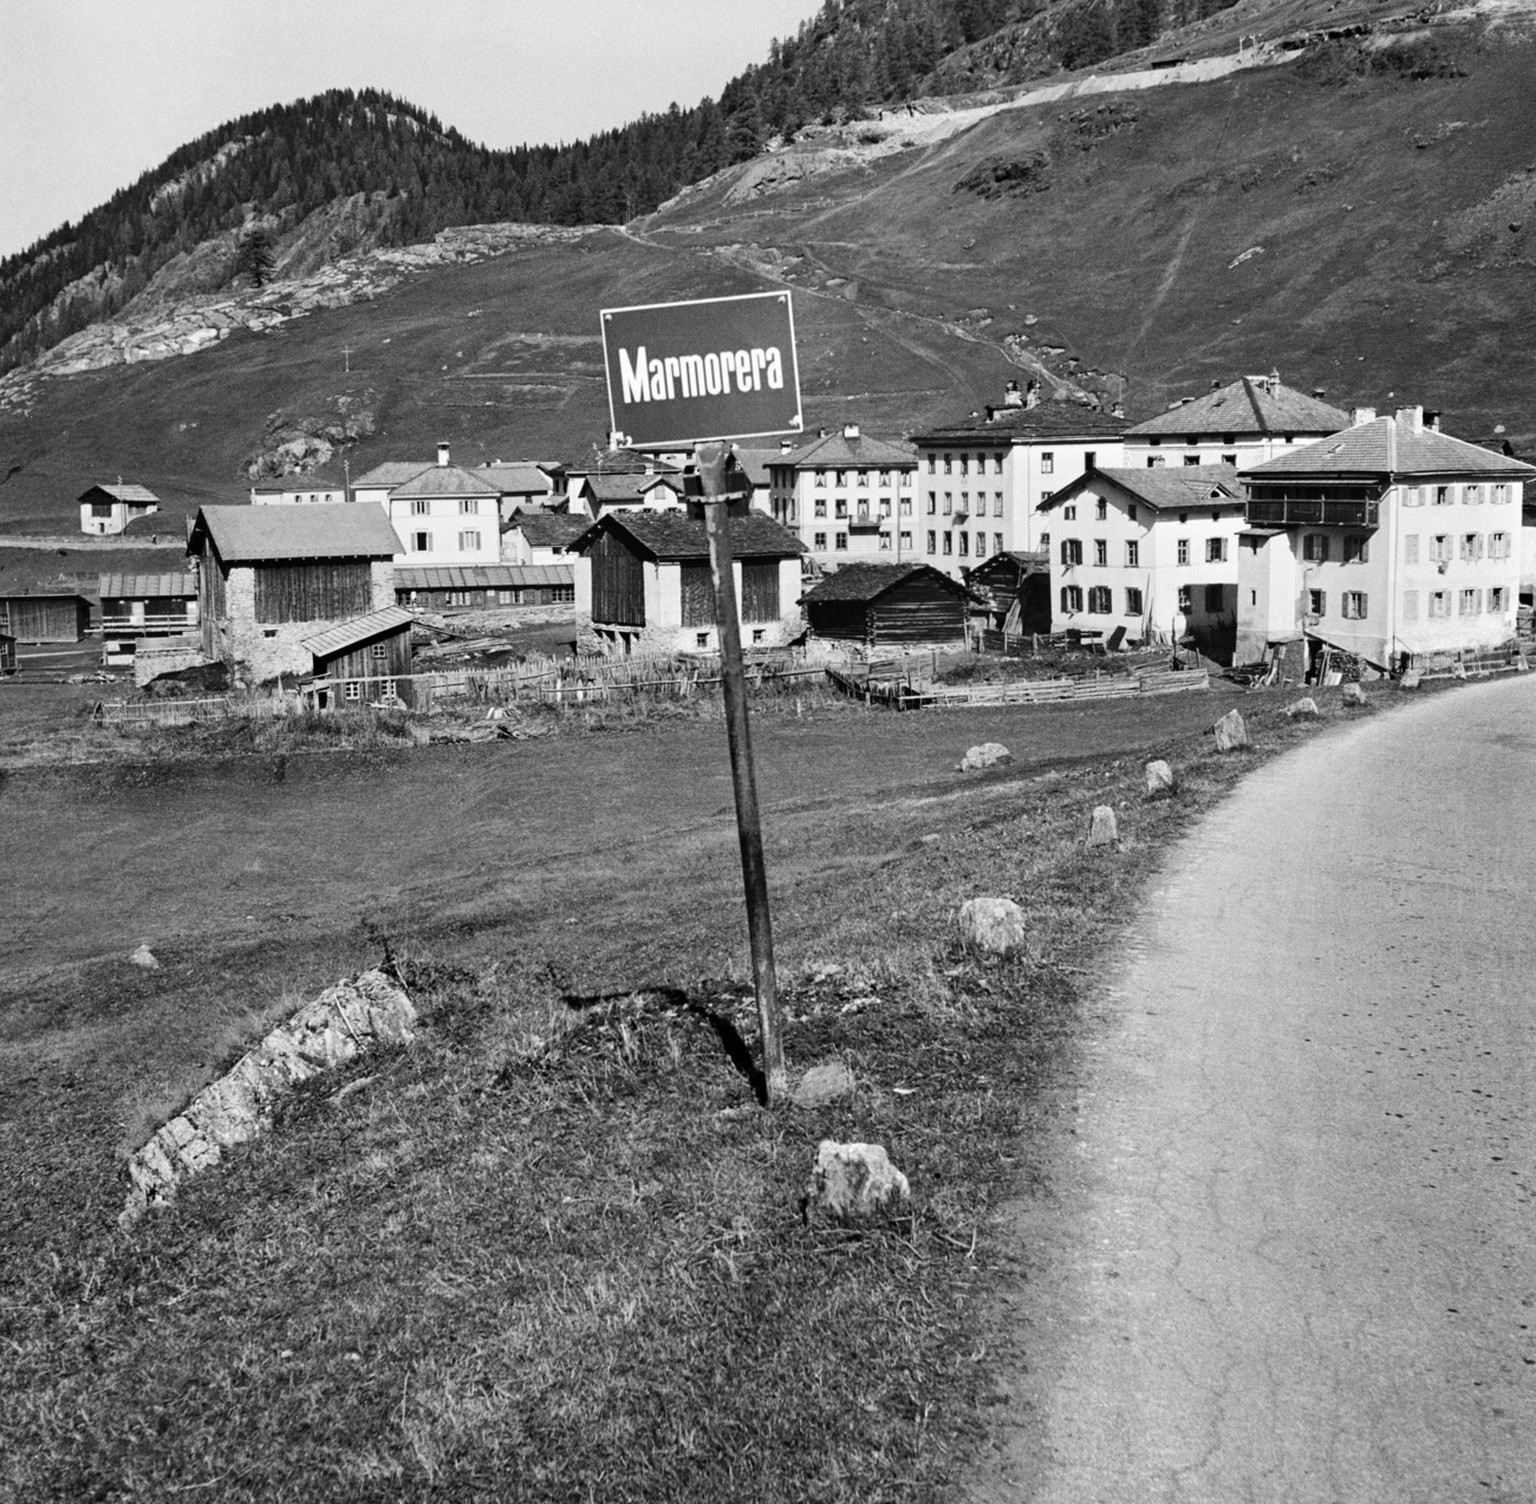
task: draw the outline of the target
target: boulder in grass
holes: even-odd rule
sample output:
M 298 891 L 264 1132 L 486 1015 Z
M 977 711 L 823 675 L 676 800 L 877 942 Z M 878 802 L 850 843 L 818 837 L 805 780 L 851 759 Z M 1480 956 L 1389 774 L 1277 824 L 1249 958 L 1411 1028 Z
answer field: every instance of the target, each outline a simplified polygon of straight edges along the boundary
M 1285 707 L 1284 714 L 1291 719 L 1318 719 L 1320 712 L 1316 701 L 1311 697 L 1304 697 Z
M 1354 706 L 1363 706 L 1368 702 L 1363 689 L 1358 682 L 1350 682 L 1343 687 L 1342 701 L 1345 705 Z
M 1174 795 L 1177 787 L 1176 779 L 1169 762 L 1160 759 L 1148 762 L 1145 766 L 1146 793 L 1148 798 L 1153 798 Z
M 802 1212 L 808 1220 L 812 1213 L 844 1226 L 904 1210 L 910 1200 L 910 1186 L 906 1176 L 891 1163 L 883 1145 L 821 1141 L 816 1161 L 802 1200 Z
M 1218 752 L 1226 753 L 1249 746 L 1249 741 L 1245 723 L 1239 712 L 1234 708 L 1218 720 L 1213 727 L 1216 748 Z
M 147 970 L 156 970 L 161 969 L 161 964 L 146 944 L 141 944 L 131 955 L 129 959 L 132 964 Z
M 963 939 L 981 949 L 996 954 L 1004 954 L 1022 946 L 1026 938 L 1023 910 L 1018 904 L 1006 898 L 987 896 L 969 900 L 959 909 L 958 920 Z
M 1095 808 L 1092 813 L 1088 843 L 1089 847 L 1111 846 L 1118 843 L 1117 819 L 1114 809 L 1108 805 L 1102 805 Z
M 813 1067 L 806 1072 L 791 1093 L 791 1099 L 798 1108 L 817 1108 L 830 1105 L 853 1094 L 856 1085 L 852 1071 L 843 1062 L 834 1062 Z
M 987 742 L 970 748 L 957 766 L 957 771 L 972 771 L 1012 763 L 1013 756 L 1003 743 Z

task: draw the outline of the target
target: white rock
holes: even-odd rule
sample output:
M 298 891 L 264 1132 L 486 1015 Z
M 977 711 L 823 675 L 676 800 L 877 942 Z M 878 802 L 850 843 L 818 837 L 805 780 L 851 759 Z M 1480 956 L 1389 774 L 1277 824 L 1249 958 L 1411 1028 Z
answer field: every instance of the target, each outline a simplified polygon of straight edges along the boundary
M 1233 709 L 1217 721 L 1213 728 L 1217 750 L 1224 753 L 1247 746 L 1249 742 L 1245 722 L 1237 710 Z
M 957 766 L 957 771 L 969 771 L 1013 762 L 1013 758 L 1006 746 L 995 742 L 988 742 L 970 748 Z
M 1095 808 L 1092 813 L 1088 845 L 1092 847 L 1111 845 L 1118 843 L 1118 834 L 1116 814 L 1112 806 L 1102 805 Z
M 908 1178 L 891 1163 L 883 1145 L 822 1141 L 802 1205 L 809 1211 L 815 1211 L 840 1224 L 855 1222 L 903 1208 L 911 1198 Z
M 156 970 L 161 969 L 161 964 L 151 951 L 147 944 L 141 944 L 132 954 L 129 959 L 132 964 L 147 970 Z
M 979 948 L 993 953 L 1002 954 L 1021 946 L 1026 938 L 1023 909 L 1016 903 L 1003 897 L 985 896 L 966 901 L 959 910 L 958 922 L 963 938 Z
M 1150 797 L 1166 794 L 1173 794 L 1176 790 L 1176 779 L 1169 762 L 1160 759 L 1148 762 L 1145 766 L 1146 794 Z
M 1289 718 L 1316 719 L 1319 715 L 1319 709 L 1315 700 L 1310 697 L 1303 697 L 1285 708 L 1284 714 Z

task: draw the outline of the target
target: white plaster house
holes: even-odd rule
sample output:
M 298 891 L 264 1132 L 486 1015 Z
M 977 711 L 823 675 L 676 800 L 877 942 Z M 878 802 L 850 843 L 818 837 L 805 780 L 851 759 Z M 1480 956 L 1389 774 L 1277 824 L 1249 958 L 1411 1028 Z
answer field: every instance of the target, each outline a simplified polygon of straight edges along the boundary
M 484 566 L 501 563 L 501 523 L 500 498 L 495 486 L 475 472 L 450 464 L 447 445 L 440 445 L 438 462 L 390 489 L 387 504 L 388 516 L 405 547 L 400 561 L 415 566 L 451 565 Z
M 87 535 L 106 536 L 122 534 L 131 522 L 158 512 L 160 500 L 142 485 L 122 483 L 120 479 L 117 483 L 93 486 L 79 497 L 81 531 Z
M 254 486 L 250 489 L 251 505 L 330 505 L 346 503 L 349 499 L 346 487 L 321 477 L 306 477 L 306 485 L 288 486 L 276 483 Z
M 1536 468 L 1426 427 L 1422 408 L 1413 405 L 1365 422 L 1245 471 L 1248 525 L 1240 549 L 1237 657 L 1244 662 L 1259 660 L 1268 645 L 1307 639 L 1310 657 L 1324 643 L 1359 656 L 1379 669 L 1396 669 L 1423 655 L 1497 648 L 1514 638 L 1521 569 L 1520 546 L 1523 490 Z

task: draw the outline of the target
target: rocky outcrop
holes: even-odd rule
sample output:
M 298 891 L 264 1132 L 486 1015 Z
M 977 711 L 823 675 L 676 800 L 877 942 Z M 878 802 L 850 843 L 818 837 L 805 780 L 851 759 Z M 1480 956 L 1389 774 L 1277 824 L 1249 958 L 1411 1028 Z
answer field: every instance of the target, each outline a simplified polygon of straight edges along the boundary
M 130 1190 L 118 1224 L 130 1228 L 149 1207 L 169 1202 L 181 1181 L 219 1162 L 226 1149 L 256 1137 L 268 1126 L 272 1104 L 293 1086 L 381 1044 L 407 1044 L 412 1038 L 416 1014 L 408 996 L 380 971 L 373 970 L 329 988 L 274 1029 L 223 1076 L 197 1094 L 182 1112 L 171 1119 L 129 1159 Z

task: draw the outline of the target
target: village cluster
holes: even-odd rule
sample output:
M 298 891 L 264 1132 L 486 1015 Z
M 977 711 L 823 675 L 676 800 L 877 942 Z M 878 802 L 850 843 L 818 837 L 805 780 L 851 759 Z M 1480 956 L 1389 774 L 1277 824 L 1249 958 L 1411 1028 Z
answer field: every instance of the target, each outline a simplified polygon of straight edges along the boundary
M 735 446 L 730 457 L 732 537 L 744 645 L 768 651 L 808 636 L 867 653 L 1052 633 L 1109 651 L 1138 646 L 1192 647 L 1218 664 L 1288 663 L 1301 675 L 1349 662 L 1365 675 L 1402 673 L 1430 659 L 1505 652 L 1528 631 L 1536 576 L 1536 527 L 1524 524 L 1524 483 L 1536 473 L 1499 435 L 1458 439 L 1420 406 L 1344 411 L 1270 373 L 1218 384 L 1141 423 L 1009 383 L 998 405 L 905 438 L 872 437 L 853 424 L 765 447 Z M 719 646 L 699 485 L 691 449 L 627 445 L 617 438 L 577 463 L 455 464 L 445 443 L 433 459 L 386 462 L 344 485 L 301 476 L 251 490 L 248 504 L 203 506 L 188 526 L 186 569 L 159 575 L 101 575 L 100 624 L 107 663 L 133 666 L 140 684 L 173 669 L 223 661 L 242 682 L 323 684 L 335 703 L 409 695 L 413 628 L 422 614 L 562 608 L 573 615 L 581 648 L 611 655 L 713 653 Z M 0 596 L 0 666 L 15 666 L 17 642 L 79 639 L 92 619 L 81 594 Z M 147 532 L 159 504 L 141 485 L 97 485 L 79 499 L 82 532 Z

